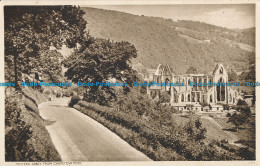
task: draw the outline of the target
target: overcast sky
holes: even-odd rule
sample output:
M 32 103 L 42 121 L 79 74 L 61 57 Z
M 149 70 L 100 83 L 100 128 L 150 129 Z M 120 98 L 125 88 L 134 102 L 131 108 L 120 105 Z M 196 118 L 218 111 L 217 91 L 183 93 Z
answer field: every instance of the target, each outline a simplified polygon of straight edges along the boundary
M 122 5 L 90 6 L 92 7 L 106 9 L 111 10 L 120 11 L 137 15 L 153 16 L 156 17 L 170 18 L 174 20 L 189 20 L 205 22 L 211 24 L 228 28 L 238 28 L 240 29 L 254 27 L 255 25 L 255 6 L 250 4 L 232 5 L 227 4 L 221 5 L 216 5 L 211 5 Z

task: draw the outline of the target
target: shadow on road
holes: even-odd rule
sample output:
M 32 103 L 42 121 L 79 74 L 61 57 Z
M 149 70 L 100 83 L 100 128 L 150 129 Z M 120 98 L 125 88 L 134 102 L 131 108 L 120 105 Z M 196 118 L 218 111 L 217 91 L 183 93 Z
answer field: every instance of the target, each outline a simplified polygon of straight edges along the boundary
M 45 126 L 51 125 L 55 123 L 56 121 L 45 119 L 44 122 Z

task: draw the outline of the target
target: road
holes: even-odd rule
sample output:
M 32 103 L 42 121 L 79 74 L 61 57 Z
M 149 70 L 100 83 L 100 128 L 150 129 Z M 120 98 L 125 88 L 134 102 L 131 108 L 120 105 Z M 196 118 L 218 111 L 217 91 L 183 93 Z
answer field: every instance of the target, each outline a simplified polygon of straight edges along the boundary
M 149 161 L 150 159 L 142 153 L 136 150 L 123 140 L 104 126 L 87 116 L 74 109 L 67 106 L 68 99 L 60 99 L 56 100 L 42 103 L 39 105 L 39 109 L 41 117 L 47 121 L 46 127 L 51 137 L 53 143 L 55 147 L 61 156 L 62 161 Z

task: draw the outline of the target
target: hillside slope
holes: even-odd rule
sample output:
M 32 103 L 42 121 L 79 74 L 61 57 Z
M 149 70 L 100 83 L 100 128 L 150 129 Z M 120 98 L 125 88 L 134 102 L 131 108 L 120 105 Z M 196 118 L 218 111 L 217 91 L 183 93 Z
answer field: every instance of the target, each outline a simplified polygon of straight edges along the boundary
M 232 69 L 238 72 L 248 69 L 249 64 L 253 64 L 255 60 L 254 45 L 254 29 L 248 29 L 245 31 L 227 29 L 204 23 L 191 21 L 181 21 L 175 22 L 169 19 L 153 17 L 140 16 L 114 11 L 91 8 L 82 8 L 86 13 L 84 16 L 88 23 L 87 27 L 90 31 L 90 34 L 95 37 L 105 38 L 116 41 L 128 41 L 134 44 L 138 51 L 138 58 L 132 62 L 135 64 L 140 63 L 147 68 L 154 68 L 160 63 L 164 64 L 168 63 L 176 74 L 184 74 L 190 66 L 196 67 L 200 73 L 209 73 L 213 71 L 215 64 L 221 62 L 228 69 Z

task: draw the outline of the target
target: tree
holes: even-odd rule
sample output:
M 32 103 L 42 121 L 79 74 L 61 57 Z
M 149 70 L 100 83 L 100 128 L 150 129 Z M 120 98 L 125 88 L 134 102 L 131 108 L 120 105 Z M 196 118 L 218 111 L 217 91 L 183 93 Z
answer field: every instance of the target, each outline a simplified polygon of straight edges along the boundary
M 44 51 L 40 51 L 40 54 L 39 61 L 37 61 L 33 64 L 37 64 L 37 66 L 34 66 L 34 70 L 30 70 L 39 73 L 41 73 L 41 75 L 45 75 L 45 78 L 48 78 L 49 81 L 58 82 L 60 82 L 61 81 L 62 67 L 61 63 L 60 63 L 63 58 L 62 54 L 56 50 L 42 50 Z
M 249 106 L 245 106 L 241 107 L 238 107 L 238 111 L 240 111 L 240 113 L 247 117 L 249 117 L 251 113 L 251 110 Z
M 255 70 L 255 65 L 251 65 L 253 66 L 250 66 L 248 74 L 247 74 L 245 79 L 248 81 L 253 82 L 255 82 L 256 75 Z
M 76 52 L 63 61 L 64 66 L 68 68 L 65 74 L 66 78 L 73 80 L 71 81 L 75 83 L 82 82 L 90 82 L 94 84 L 99 83 L 111 82 L 112 79 L 114 79 L 118 82 L 124 82 L 131 86 L 133 82 L 137 80 L 135 72 L 130 65 L 130 60 L 137 57 L 137 53 L 134 45 L 124 41 L 120 42 L 112 42 L 108 40 L 102 39 L 96 39 L 92 38 L 85 42 L 85 50 L 81 50 Z M 88 95 L 84 96 L 87 101 L 98 102 L 98 103 L 102 102 L 104 105 L 104 100 L 108 101 L 111 99 L 116 97 L 115 94 L 114 89 L 108 86 L 102 86 L 99 85 L 95 86 L 88 86 Z M 124 88 L 125 92 L 129 90 L 127 86 Z M 108 94 L 105 100 L 104 98 L 104 94 Z M 99 99 L 101 96 L 102 100 Z
M 241 99 L 239 99 L 237 103 L 237 106 L 247 106 L 248 105 L 247 102 Z
M 237 81 L 238 77 L 236 72 L 232 70 L 228 72 L 228 78 L 230 82 L 234 82 Z
M 70 48 L 74 48 L 83 41 L 86 26 L 86 22 L 83 17 L 84 13 L 79 7 L 71 6 L 4 6 L 4 16 L 5 22 L 4 26 L 5 34 L 5 59 L 6 65 L 12 67 L 13 73 L 10 69 L 6 71 L 6 78 L 8 81 L 15 81 L 16 87 L 18 87 L 18 78 L 21 74 L 22 71 L 25 71 L 30 74 L 35 67 L 34 65 L 24 65 L 40 60 L 40 51 L 49 50 L 51 45 L 57 49 L 60 49 L 64 45 Z M 12 76 L 14 76 L 14 80 Z
M 255 82 L 256 75 L 255 70 L 255 65 L 251 65 L 249 68 L 249 71 L 244 71 L 239 75 L 239 79 L 245 83 L 246 82 Z
M 228 120 L 227 123 L 233 123 L 234 127 L 235 125 L 236 131 L 239 131 L 239 127 L 245 123 L 246 121 L 246 119 L 244 115 L 243 114 L 239 114 L 235 113 L 231 115 Z
M 233 123 L 235 126 L 237 131 L 238 131 L 240 126 L 247 123 L 251 113 L 250 107 L 246 106 L 241 106 L 236 108 L 239 113 L 235 113 L 230 116 L 227 123 Z
M 255 91 L 253 91 L 252 95 L 253 93 L 252 105 L 255 105 L 256 98 L 255 95 Z
M 212 110 L 212 107 L 210 103 L 209 105 L 209 109 Z
M 205 135 L 207 131 L 206 128 L 203 128 L 202 125 L 201 121 L 198 119 L 197 118 L 194 122 L 194 120 L 190 119 L 189 123 L 187 123 L 185 127 L 185 131 L 188 135 L 190 140 L 193 140 L 197 142 L 200 142 L 207 137 Z
M 228 104 L 224 104 L 222 105 L 224 110 L 230 110 L 230 106 Z
M 198 72 L 197 68 L 196 68 L 192 66 L 191 67 L 190 66 L 186 72 L 186 74 L 197 74 Z
M 160 94 L 158 103 L 169 103 L 170 101 L 170 94 L 167 92 L 161 92 Z

